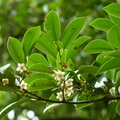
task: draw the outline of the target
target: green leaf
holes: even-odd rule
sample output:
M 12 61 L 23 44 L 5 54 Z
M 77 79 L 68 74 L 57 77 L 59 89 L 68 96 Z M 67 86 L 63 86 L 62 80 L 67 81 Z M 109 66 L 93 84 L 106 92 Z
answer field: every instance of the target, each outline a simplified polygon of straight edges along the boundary
M 9 84 L 5 86 L 4 87 L 2 82 L 0 82 L 0 91 L 11 92 L 19 92 L 19 88 L 12 84 Z
M 25 83 L 29 83 L 28 84 L 37 79 L 42 78 L 50 80 L 54 80 L 54 77 L 52 75 L 44 73 L 39 73 L 35 74 L 32 74 L 27 77 L 24 79 Z
M 91 42 L 85 47 L 84 52 L 85 53 L 97 53 L 109 51 L 113 50 L 113 49 L 110 43 L 104 40 L 100 39 L 97 39 Z
M 107 35 L 109 42 L 115 46 L 116 47 L 120 48 L 120 24 L 115 25 L 117 26 L 112 27 L 109 31 Z
M 61 40 L 62 38 L 63 48 L 67 48 L 76 38 L 78 36 L 84 25 L 86 20 L 86 17 L 82 17 L 74 19 L 72 22 L 70 22 L 64 31 Z
M 112 58 L 106 62 L 102 65 L 98 71 L 98 73 L 101 73 L 109 70 L 114 69 L 120 68 L 120 59 L 118 58 Z
M 110 19 L 116 24 L 120 23 L 120 18 L 116 17 L 112 15 L 109 15 Z
M 58 15 L 57 16 L 56 12 L 54 12 L 53 10 L 49 12 L 46 16 L 45 20 L 45 24 L 44 25 L 46 30 L 48 34 L 51 38 L 53 41 L 58 41 L 60 37 L 61 30 L 60 21 Z
M 116 110 L 117 112 L 120 116 L 120 102 L 118 105 L 117 103 Z
M 116 50 L 111 52 L 106 56 L 109 57 L 115 57 L 119 58 L 120 56 L 120 50 Z
M 54 57 L 48 56 L 47 57 L 47 58 L 51 67 L 56 68 L 57 66 L 57 64 L 56 61 L 57 63 L 56 59 L 52 58 Z
M 120 3 L 114 3 L 110 4 L 103 8 L 103 11 L 104 9 L 107 13 L 117 17 L 120 17 L 120 8 L 119 10 L 120 6 Z
M 19 40 L 15 39 L 16 38 L 9 37 L 7 45 L 8 50 L 10 54 L 16 63 L 24 63 L 25 62 L 25 58 L 22 45 Z
M 84 74 L 82 73 L 92 74 L 96 73 L 98 71 L 99 67 L 95 66 L 83 65 L 82 65 L 78 68 L 79 72 L 77 73 Z
M 116 101 L 114 102 L 115 101 L 109 103 L 111 104 L 108 105 L 107 112 L 107 116 L 109 120 L 111 120 L 112 117 L 115 111 L 115 110 L 117 103 Z
M 114 26 L 114 23 L 108 19 L 104 18 L 99 18 L 90 23 L 90 25 L 94 27 L 95 28 L 105 31 L 107 31 L 112 27 Z
M 69 58 L 67 62 L 67 66 L 68 72 L 70 70 L 74 71 L 75 70 L 73 61 L 70 59 Z
M 23 45 L 23 49 L 26 57 L 27 56 L 28 56 L 32 49 L 36 43 L 36 42 L 38 39 L 40 35 L 40 27 L 38 26 L 39 27 L 34 27 L 29 29 L 24 35 L 23 40 L 23 44 L 22 42 Z
M 50 38 L 47 34 L 43 33 L 42 36 L 41 35 L 38 41 L 37 40 L 36 48 L 38 49 L 47 55 L 52 57 L 55 58 L 56 58 L 57 52 L 58 52 L 56 46 L 54 42 L 51 38 L 51 36 Z
M 28 67 L 34 64 L 39 63 L 45 64 L 48 65 L 48 63 L 46 59 L 45 59 L 43 55 L 36 53 L 32 54 L 32 55 L 28 57 L 28 61 L 27 65 Z
M 81 45 L 86 41 L 92 37 L 83 36 L 79 38 L 71 44 L 68 50 L 67 55 L 67 59 L 66 57 L 67 61 L 74 53 L 80 45 Z
M 82 104 L 76 104 L 76 110 L 89 106 L 94 103 L 84 103 Z M 82 101 L 86 100 L 86 97 L 83 93 L 82 95 L 78 97 L 79 102 L 80 101 Z
M 118 71 L 116 75 L 116 80 L 115 87 L 117 91 L 120 85 L 120 71 Z
M 31 65 L 28 69 L 28 71 L 38 72 L 45 73 L 52 73 L 52 71 L 47 65 L 40 63 L 35 64 Z
M 105 52 L 103 53 L 102 53 L 98 55 L 94 64 L 95 65 L 99 66 L 99 67 L 109 60 L 111 59 L 108 57 L 106 57 L 107 55 L 111 53 L 112 52 Z
M 4 65 L 3 67 L 0 67 L 0 73 L 4 74 L 4 73 L 10 66 L 10 64 L 6 64 L 8 65 Z
M 31 82 L 28 87 L 28 90 L 33 91 L 44 90 L 51 89 L 56 87 L 56 84 L 51 80 L 49 80 L 44 78 L 40 78 L 38 79 L 37 79 Z
M 19 106 L 24 103 L 28 101 L 30 99 L 21 99 L 21 100 L 14 102 L 9 105 L 3 109 L 0 113 L 0 119 L 1 119 L 8 113 L 16 107 Z
M 43 113 L 44 113 L 50 109 L 52 108 L 52 109 L 60 105 L 60 103 L 54 103 L 49 105 L 44 109 Z

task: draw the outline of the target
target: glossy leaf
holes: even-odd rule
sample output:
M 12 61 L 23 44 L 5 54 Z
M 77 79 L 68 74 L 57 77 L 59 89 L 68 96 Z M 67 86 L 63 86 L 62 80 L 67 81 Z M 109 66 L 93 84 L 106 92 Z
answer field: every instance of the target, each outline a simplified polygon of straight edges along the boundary
M 116 78 L 115 85 L 117 91 L 120 85 L 120 71 L 118 71 L 116 75 Z
M 117 17 L 112 15 L 109 15 L 110 19 L 116 24 L 119 24 L 120 22 L 120 18 Z
M 43 113 L 44 113 L 50 109 L 52 108 L 52 109 L 60 105 L 60 103 L 54 103 L 49 105 L 44 109 Z
M 110 29 L 107 36 L 110 43 L 114 45 L 116 47 L 120 48 L 120 24 L 119 24 L 115 26 Z
M 120 57 L 120 50 L 116 50 L 111 52 L 106 56 L 111 57 Z
M 81 45 L 86 41 L 92 37 L 83 36 L 79 38 L 71 44 L 68 50 L 67 55 L 67 59 L 66 57 L 67 61 L 74 53 L 80 45 Z
M 116 107 L 116 110 L 119 115 L 120 115 L 120 103 L 118 103 Z
M 111 119 L 115 111 L 115 109 L 117 104 L 116 100 L 115 102 L 110 102 L 110 104 L 108 106 L 107 111 L 107 115 L 109 120 Z
M 52 11 L 49 12 L 46 16 L 45 20 L 45 24 L 44 25 L 46 30 L 48 34 L 51 38 L 54 42 L 55 41 L 59 40 L 61 31 L 60 21 L 58 16 L 57 13 L 52 10 Z
M 57 63 L 56 59 L 52 58 L 54 57 L 48 56 L 47 57 L 47 58 L 51 67 L 56 68 L 57 66 L 57 64 L 56 61 Z
M 109 70 L 114 69 L 120 68 L 120 59 L 118 58 L 113 58 L 109 60 L 102 65 L 98 71 L 98 73 L 104 72 Z
M 89 24 L 95 28 L 99 29 L 100 30 L 107 31 L 112 27 L 114 26 L 114 23 L 108 19 L 104 18 L 99 18 L 95 20 L 91 23 Z
M 0 91 L 11 92 L 19 92 L 19 88 L 12 84 L 9 84 L 5 86 L 4 87 L 2 82 L 0 82 Z
M 10 54 L 16 63 L 24 63 L 25 62 L 25 58 L 22 45 L 19 40 L 18 40 L 15 38 L 9 37 L 7 45 L 8 50 Z
M 18 106 L 19 106 L 24 103 L 27 102 L 28 102 L 29 99 L 22 99 L 18 101 L 12 103 L 6 107 L 1 111 L 0 112 L 0 119 L 2 119 L 5 115 Z
M 61 40 L 62 38 L 63 48 L 67 48 L 76 38 L 78 36 L 84 25 L 86 20 L 86 17 L 82 17 L 74 19 L 72 22 L 70 22 L 64 31 Z
M 54 80 L 54 77 L 52 75 L 44 73 L 39 73 L 35 74 L 32 74 L 27 77 L 24 79 L 25 83 L 29 83 L 28 84 L 37 79 L 42 78 L 50 80 Z
M 31 82 L 28 87 L 28 90 L 32 91 L 45 90 L 53 88 L 57 87 L 56 86 L 56 84 L 51 80 L 49 80 L 44 78 L 41 78 L 37 79 Z
M 112 51 L 113 49 L 110 43 L 104 40 L 101 39 L 97 39 L 91 42 L 85 47 L 84 52 L 85 53 L 97 53 L 109 51 Z
M 44 32 L 37 42 L 36 47 L 38 49 L 47 55 L 50 56 L 54 58 L 56 58 L 57 52 L 58 52 L 56 46 L 54 42 L 51 38 L 52 37 L 50 37 L 46 34 Z
M 79 72 L 77 73 L 83 74 L 84 73 L 93 74 L 97 72 L 99 68 L 100 67 L 95 66 L 83 65 L 82 65 L 78 68 Z
M 39 63 L 45 64 L 48 65 L 48 63 L 46 59 L 45 59 L 43 55 L 36 53 L 32 54 L 32 55 L 28 57 L 28 61 L 27 65 L 28 67 L 34 64 Z
M 76 110 L 86 107 L 91 105 L 93 103 L 84 103 L 82 104 L 77 104 L 76 106 Z M 79 102 L 80 101 L 82 101 L 86 100 L 86 96 L 84 94 L 78 97 Z
M 23 43 L 22 41 L 23 47 L 23 51 L 24 49 L 25 56 L 28 56 L 32 49 L 36 43 L 36 42 L 38 39 L 40 35 L 40 27 L 38 26 L 39 27 L 34 27 L 29 29 L 25 34 L 23 38 Z
M 98 55 L 94 64 L 95 65 L 100 67 L 102 65 L 109 60 L 111 60 L 109 59 L 111 58 L 106 56 L 112 52 L 105 52 L 103 53 L 102 53 Z
M 52 73 L 52 71 L 47 65 L 40 63 L 35 64 L 31 65 L 28 69 L 28 71 L 38 72 L 45 73 Z
M 120 6 L 120 3 L 114 3 L 110 4 L 104 7 L 103 10 L 105 10 L 107 13 L 117 17 L 120 17 L 120 8 L 119 10 Z
M 10 64 L 6 64 L 8 65 L 4 65 L 3 67 L 0 67 L 0 73 L 4 74 L 5 70 L 7 70 L 10 66 Z

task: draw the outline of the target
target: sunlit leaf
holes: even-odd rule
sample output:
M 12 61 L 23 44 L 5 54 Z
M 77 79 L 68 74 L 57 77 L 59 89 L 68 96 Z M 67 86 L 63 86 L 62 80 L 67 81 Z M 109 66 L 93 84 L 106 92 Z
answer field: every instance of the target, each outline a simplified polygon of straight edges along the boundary
M 104 72 L 109 70 L 114 69 L 120 68 L 120 59 L 118 58 L 113 58 L 109 60 L 102 65 L 98 71 L 98 73 Z
M 40 63 L 36 63 L 38 64 L 34 64 L 29 67 L 28 70 L 29 71 L 39 72 L 44 73 L 52 73 L 52 69 L 48 66 L 44 64 Z
M 116 47 L 120 48 L 120 24 L 115 25 L 117 26 L 112 27 L 109 31 L 107 37 L 108 35 L 108 38 L 109 42 L 115 46 Z
M 44 33 L 40 36 L 40 37 L 36 44 L 36 48 L 38 49 L 47 55 L 52 56 L 50 57 L 56 58 L 57 53 L 57 51 L 58 53 L 57 48 L 54 42 L 51 38 L 51 37 Z
M 120 50 L 116 50 L 111 52 L 107 55 L 107 57 L 111 56 L 109 57 L 115 57 L 120 58 Z
M 82 17 L 74 19 L 72 22 L 70 22 L 64 31 L 61 40 L 62 38 L 63 48 L 67 48 L 76 38 L 78 36 L 84 25 L 86 20 L 86 17 Z
M 80 45 L 81 45 L 86 41 L 92 37 L 83 36 L 79 38 L 72 43 L 69 48 L 67 54 L 67 59 L 66 57 L 67 61 L 74 53 Z
M 54 103 L 49 105 L 44 109 L 43 113 L 44 113 L 50 109 L 52 108 L 52 109 L 60 105 L 60 103 Z
M 50 80 L 54 80 L 54 77 L 52 75 L 44 73 L 39 73 L 35 74 L 32 74 L 27 77 L 24 79 L 25 83 L 29 83 L 28 84 L 37 79 L 42 78 Z
M 120 8 L 119 10 L 120 6 L 120 3 L 114 3 L 110 4 L 104 7 L 103 10 L 105 10 L 107 13 L 117 17 L 120 17 Z
M 48 65 L 48 63 L 44 56 L 40 54 L 36 53 L 32 54 L 32 55 L 28 57 L 28 61 L 27 65 L 28 67 L 34 64 L 39 63 L 45 64 Z
M 44 78 L 41 78 L 37 79 L 31 82 L 28 87 L 28 90 L 32 91 L 45 90 L 53 88 L 57 87 L 56 86 L 56 84 L 51 80 L 49 80 Z
M 99 68 L 100 67 L 95 66 L 85 65 L 81 65 L 78 69 L 80 74 L 84 73 L 93 74 L 97 72 Z
M 89 24 L 92 26 L 96 28 L 104 31 L 108 31 L 110 28 L 114 26 L 114 23 L 108 19 L 104 18 L 99 18 L 95 20 L 91 23 Z
M 5 70 L 9 68 L 10 66 L 10 64 L 6 64 L 8 65 L 4 65 L 3 67 L 0 67 L 0 73 L 4 74 Z
M 23 51 L 24 49 L 25 56 L 28 56 L 34 46 L 40 35 L 40 31 L 41 33 L 40 28 L 38 25 L 38 27 L 34 27 L 29 29 L 25 34 L 23 38 L 23 43 L 22 41 L 23 47 Z
M 101 52 L 112 51 L 113 49 L 110 43 L 104 40 L 100 39 L 95 39 L 97 40 L 94 40 L 87 45 L 84 50 L 84 53 L 100 53 Z
M 60 21 L 58 16 L 57 13 L 52 10 L 52 11 L 49 12 L 46 16 L 45 21 L 45 25 L 44 23 L 45 27 L 45 28 L 48 34 L 51 38 L 54 42 L 55 41 L 59 40 L 61 31 Z
M 109 15 L 110 19 L 116 24 L 120 23 L 120 18 L 116 17 L 112 15 Z
M 22 45 L 19 40 L 18 40 L 15 38 L 9 37 L 7 45 L 8 50 L 10 54 L 14 60 L 15 62 L 20 63 L 24 63 L 25 62 L 25 58 Z

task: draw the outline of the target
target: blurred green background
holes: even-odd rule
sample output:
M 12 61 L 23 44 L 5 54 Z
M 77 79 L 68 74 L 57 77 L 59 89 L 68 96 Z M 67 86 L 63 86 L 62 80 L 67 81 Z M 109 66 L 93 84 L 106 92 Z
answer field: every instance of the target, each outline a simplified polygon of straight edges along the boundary
M 7 41 L 9 36 L 11 36 L 21 40 L 25 32 L 30 28 L 36 26 L 41 26 L 42 30 L 44 31 L 43 25 L 45 16 L 50 10 L 53 10 L 57 12 L 59 16 L 61 21 L 62 31 L 63 31 L 67 24 L 72 20 L 77 17 L 82 17 L 87 16 L 87 21 L 86 25 L 84 29 L 80 35 L 81 37 L 82 35 L 91 36 L 93 40 L 94 39 L 99 38 L 106 39 L 106 33 L 102 31 L 97 30 L 89 26 L 90 22 L 97 18 L 104 18 L 102 17 L 108 18 L 107 13 L 101 9 L 103 8 L 103 7 L 111 3 L 115 3 L 120 2 L 120 0 L 0 0 L 0 66 L 4 65 L 10 62 L 14 64 L 7 50 Z M 70 105 L 66 105 L 56 108 L 51 112 L 47 112 L 43 114 L 43 111 L 45 107 L 45 103 L 41 102 L 35 102 L 29 102 L 21 106 L 16 108 L 3 118 L 3 120 L 107 120 L 107 104 L 109 103 L 103 102 L 96 103 L 88 107 L 75 111 L 75 107 Z M 78 52 L 74 54 L 73 59 L 75 63 L 76 67 L 82 64 L 90 64 L 94 61 L 96 56 L 94 55 L 87 55 L 83 54 L 83 50 L 84 46 L 88 43 L 86 43 L 81 47 L 79 48 Z M 21 97 L 13 93 L 10 93 L 0 92 L 0 111 L 6 106 L 12 102 L 16 101 L 17 100 Z M 113 116 L 113 120 L 119 120 L 120 118 L 116 113 Z

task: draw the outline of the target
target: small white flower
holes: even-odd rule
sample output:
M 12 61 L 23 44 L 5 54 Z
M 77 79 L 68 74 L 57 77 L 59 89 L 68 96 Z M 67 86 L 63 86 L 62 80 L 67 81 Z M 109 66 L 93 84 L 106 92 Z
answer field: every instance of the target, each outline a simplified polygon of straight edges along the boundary
M 23 81 L 19 84 L 21 90 L 26 89 L 27 89 L 27 85 L 29 85 Z
M 52 74 L 55 78 L 55 79 L 59 81 L 59 80 L 64 79 L 65 72 L 57 71 L 54 70 L 54 73 Z
M 115 87 L 112 87 L 109 91 L 112 96 L 115 96 L 116 92 L 115 94 Z
M 58 94 L 57 92 L 57 97 L 55 97 L 61 101 L 63 100 L 63 94 L 64 93 L 60 92 Z
M 18 67 L 17 67 L 16 71 L 20 71 L 22 73 L 24 71 L 26 71 L 26 68 L 24 63 L 20 64 L 21 63 L 18 63 Z
M 69 86 L 73 85 L 73 79 L 69 78 L 71 79 L 69 79 L 66 81 L 65 82 L 65 86 Z
M 3 86 L 4 86 L 8 84 L 9 84 L 9 79 L 5 78 L 3 80 L 2 78 Z
M 74 94 L 73 87 L 70 87 L 65 91 L 65 95 L 70 96 L 73 92 Z

